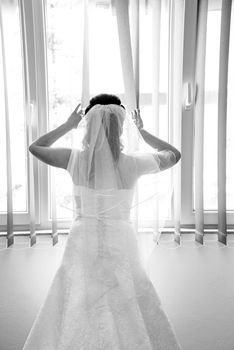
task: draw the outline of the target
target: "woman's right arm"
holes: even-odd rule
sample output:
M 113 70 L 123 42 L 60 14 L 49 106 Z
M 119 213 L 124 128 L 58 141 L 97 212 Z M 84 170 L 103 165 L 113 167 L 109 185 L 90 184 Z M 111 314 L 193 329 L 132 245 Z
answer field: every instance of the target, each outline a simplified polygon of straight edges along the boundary
M 70 149 L 58 147 L 55 148 L 49 147 L 54 143 L 61 137 L 74 128 L 76 128 L 81 119 L 81 110 L 77 111 L 80 105 L 79 104 L 72 113 L 66 122 L 61 125 L 55 129 L 47 133 L 40 137 L 32 143 L 29 147 L 29 151 L 36 157 L 43 162 L 49 165 L 66 169 L 70 155 L 71 151 Z

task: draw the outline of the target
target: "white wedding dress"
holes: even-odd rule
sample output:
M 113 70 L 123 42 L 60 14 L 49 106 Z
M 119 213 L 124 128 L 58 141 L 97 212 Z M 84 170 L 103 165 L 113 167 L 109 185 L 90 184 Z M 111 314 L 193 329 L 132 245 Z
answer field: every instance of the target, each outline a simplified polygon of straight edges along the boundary
M 99 215 L 91 210 L 93 204 L 93 209 L 100 208 L 100 214 L 105 208 L 105 202 L 93 203 L 93 194 L 94 190 L 80 186 L 76 186 L 76 200 L 81 196 L 83 217 L 76 218 L 72 225 L 67 241 L 61 264 L 55 275 L 47 296 L 35 320 L 25 344 L 23 350 L 89 350 L 174 350 L 181 349 L 169 320 L 163 309 L 159 298 L 153 286 L 140 262 L 135 233 L 129 218 L 127 208 L 130 207 L 133 196 L 133 190 L 115 190 L 111 199 L 115 198 L 121 205 L 105 218 L 105 215 Z M 111 203 L 106 203 L 109 209 Z M 84 209 L 89 207 L 89 213 Z
M 125 140 L 125 149 L 131 150 L 129 139 L 134 140 L 134 132 L 139 133 L 133 122 L 126 116 L 122 107 L 114 105 L 95 105 L 87 114 L 78 125 L 79 132 L 84 132 L 83 137 L 77 133 L 76 139 L 83 140 L 84 149 L 72 149 L 67 168 L 72 178 L 75 207 L 75 217 L 70 230 L 61 263 L 53 279 L 47 295 L 37 315 L 24 346 L 22 350 L 176 350 L 181 349 L 169 320 L 162 307 L 159 297 L 144 268 L 140 257 L 138 243 L 131 215 L 135 185 L 139 177 L 146 174 L 159 172 L 165 164 L 170 166 L 175 156 L 170 151 L 139 154 L 129 152 L 120 154 L 117 163 L 114 159 L 115 151 L 109 148 L 119 142 L 115 136 L 121 134 L 123 119 L 130 124 L 129 133 Z

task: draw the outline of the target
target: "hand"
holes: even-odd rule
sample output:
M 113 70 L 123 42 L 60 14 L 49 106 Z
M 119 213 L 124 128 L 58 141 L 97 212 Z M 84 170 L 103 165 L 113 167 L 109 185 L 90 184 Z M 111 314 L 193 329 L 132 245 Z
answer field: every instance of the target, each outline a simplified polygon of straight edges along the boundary
M 134 122 L 140 131 L 143 127 L 143 122 L 140 115 L 140 109 L 138 108 L 136 109 L 135 110 L 131 112 L 132 117 Z
M 66 122 L 70 129 L 74 128 L 78 128 L 77 127 L 82 118 L 84 114 L 83 109 L 81 109 L 81 103 L 79 103 Z

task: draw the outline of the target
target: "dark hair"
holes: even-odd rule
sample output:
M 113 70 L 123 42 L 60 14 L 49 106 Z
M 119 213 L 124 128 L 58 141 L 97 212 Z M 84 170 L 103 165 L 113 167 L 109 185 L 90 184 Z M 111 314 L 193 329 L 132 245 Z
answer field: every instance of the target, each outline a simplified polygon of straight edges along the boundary
M 108 143 L 109 143 L 114 160 L 117 161 L 119 158 L 120 153 L 123 148 L 123 147 L 120 140 L 120 135 L 115 131 L 118 130 L 118 124 L 117 119 L 113 113 L 110 116 L 110 126 L 109 135 L 106 134 L 108 139 Z M 86 108 L 85 110 L 85 114 L 87 114 L 90 109 L 97 104 L 106 105 L 111 104 L 115 104 L 121 106 L 124 110 L 125 108 L 121 103 L 121 101 L 119 97 L 115 95 L 111 94 L 102 94 L 104 93 L 97 95 L 90 99 L 89 104 Z
M 120 106 L 125 109 L 125 108 L 121 103 L 121 101 L 119 97 L 115 95 L 111 94 L 106 94 L 102 93 L 95 96 L 91 99 L 90 98 L 89 104 L 86 108 L 85 110 L 85 114 L 89 113 L 88 112 L 94 105 L 99 104 L 105 105 L 110 104 L 115 104 Z

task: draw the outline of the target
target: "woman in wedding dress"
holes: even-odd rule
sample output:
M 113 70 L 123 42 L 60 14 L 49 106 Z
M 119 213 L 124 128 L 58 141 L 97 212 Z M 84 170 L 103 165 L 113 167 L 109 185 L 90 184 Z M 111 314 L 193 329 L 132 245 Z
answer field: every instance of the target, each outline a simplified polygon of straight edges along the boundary
M 176 164 L 180 158 L 180 153 L 176 148 L 152 135 L 143 128 L 143 123 L 138 110 L 128 114 L 116 95 L 101 94 L 93 98 L 84 111 L 79 104 L 66 122 L 38 139 L 30 147 L 30 152 L 39 159 L 49 165 L 66 169 L 70 174 L 73 184 L 75 214 L 64 251 L 61 263 L 53 279 L 46 297 L 39 311 L 22 350 L 176 350 L 181 348 L 171 324 L 162 306 L 156 291 L 147 274 L 140 259 L 136 235 L 130 216 L 137 181 L 142 175 L 155 174 Z M 80 144 L 72 149 L 50 147 L 53 143 L 72 129 L 76 129 Z M 152 152 L 136 152 L 134 146 L 134 137 L 140 137 L 152 147 Z

